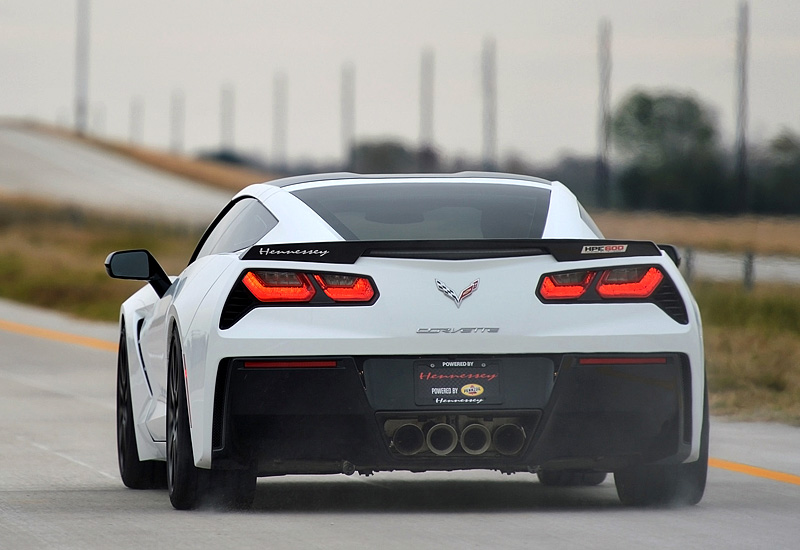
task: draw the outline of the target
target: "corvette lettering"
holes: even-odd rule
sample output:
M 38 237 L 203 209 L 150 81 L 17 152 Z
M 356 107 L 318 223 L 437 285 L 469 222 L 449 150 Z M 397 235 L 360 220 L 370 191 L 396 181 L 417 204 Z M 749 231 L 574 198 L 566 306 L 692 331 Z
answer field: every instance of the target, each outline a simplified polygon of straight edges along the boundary
M 626 252 L 628 245 L 626 244 L 617 244 L 615 245 L 585 245 L 582 249 L 581 254 L 599 254 L 622 253 Z
M 313 255 L 323 257 L 329 253 L 329 250 L 311 249 L 306 249 L 284 250 L 260 247 L 259 251 L 259 255 L 263 255 L 267 256 L 272 255 Z
M 417 331 L 418 334 L 466 334 L 489 333 L 498 333 L 500 329 L 497 327 L 464 327 L 462 328 L 419 328 Z

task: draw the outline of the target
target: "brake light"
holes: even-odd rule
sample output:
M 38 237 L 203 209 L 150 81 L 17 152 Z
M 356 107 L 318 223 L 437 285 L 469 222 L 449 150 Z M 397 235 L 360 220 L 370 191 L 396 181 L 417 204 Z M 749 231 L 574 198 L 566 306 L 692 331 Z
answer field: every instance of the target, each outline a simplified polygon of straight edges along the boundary
M 622 267 L 608 270 L 603 273 L 598 282 L 596 289 L 599 295 L 604 298 L 647 298 L 654 292 L 663 279 L 663 275 L 657 267 Z
M 303 273 L 268 271 L 248 271 L 241 281 L 260 302 L 307 302 L 311 300 L 316 292 L 308 277 Z
M 367 278 L 352 275 L 332 274 L 315 274 L 314 277 L 320 287 L 327 296 L 336 301 L 357 302 L 369 302 L 374 296 L 374 291 L 370 282 Z
M 551 274 L 544 277 L 540 287 L 540 293 L 542 297 L 547 300 L 557 300 L 576 299 L 582 296 L 586 292 L 595 276 L 596 272 L 592 271 L 578 271 L 566 273 Z

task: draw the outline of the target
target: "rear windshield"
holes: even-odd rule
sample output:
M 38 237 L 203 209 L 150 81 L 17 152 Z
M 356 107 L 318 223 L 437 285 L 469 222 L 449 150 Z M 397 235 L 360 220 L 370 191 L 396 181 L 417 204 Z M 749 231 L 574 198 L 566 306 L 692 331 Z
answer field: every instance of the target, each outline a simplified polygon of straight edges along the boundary
M 387 240 L 404 239 L 417 240 L 440 239 L 506 239 L 541 238 L 546 220 L 550 192 L 546 189 L 520 185 L 461 183 L 382 183 L 378 184 L 338 185 L 293 191 L 293 194 L 309 206 L 346 240 Z

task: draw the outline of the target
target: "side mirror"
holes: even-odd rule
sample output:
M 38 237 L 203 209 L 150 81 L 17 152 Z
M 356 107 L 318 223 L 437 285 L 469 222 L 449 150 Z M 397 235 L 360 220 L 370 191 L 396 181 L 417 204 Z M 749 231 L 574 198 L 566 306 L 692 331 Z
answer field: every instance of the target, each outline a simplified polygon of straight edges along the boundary
M 127 250 L 110 253 L 105 262 L 105 267 L 109 277 L 121 279 L 148 281 L 160 298 L 162 298 L 171 285 L 171 281 L 161 266 L 148 250 Z

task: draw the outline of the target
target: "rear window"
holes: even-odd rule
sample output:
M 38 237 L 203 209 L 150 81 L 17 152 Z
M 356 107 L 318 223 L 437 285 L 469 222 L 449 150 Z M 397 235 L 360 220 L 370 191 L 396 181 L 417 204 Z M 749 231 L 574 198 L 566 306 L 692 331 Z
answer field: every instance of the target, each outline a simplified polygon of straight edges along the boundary
M 497 184 L 453 183 L 389 183 L 327 186 L 294 191 L 293 194 L 309 206 L 346 240 L 382 240 L 473 239 L 508 239 L 541 238 L 545 226 L 550 194 L 549 190 L 530 186 Z

